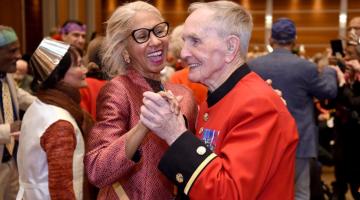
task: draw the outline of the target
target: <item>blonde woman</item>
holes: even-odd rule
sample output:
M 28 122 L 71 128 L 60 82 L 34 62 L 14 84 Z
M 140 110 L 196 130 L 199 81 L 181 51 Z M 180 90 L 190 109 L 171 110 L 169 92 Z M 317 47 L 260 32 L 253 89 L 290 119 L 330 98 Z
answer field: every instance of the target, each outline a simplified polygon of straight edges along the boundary
M 97 109 L 97 121 L 89 136 L 89 150 L 86 155 L 85 165 L 90 181 L 101 188 L 98 199 L 120 199 L 165 200 L 174 198 L 174 185 L 162 175 L 156 167 L 167 146 L 166 142 L 147 130 L 139 121 L 140 109 L 144 91 L 151 91 L 158 92 L 162 90 L 171 91 L 177 96 L 182 96 L 182 100 L 180 105 L 182 112 L 187 120 L 190 129 L 194 129 L 194 119 L 196 115 L 196 106 L 191 91 L 182 86 L 169 83 L 162 84 L 160 80 L 160 71 L 164 68 L 168 47 L 168 35 L 169 25 L 154 6 L 142 1 L 136 1 L 119 7 L 108 20 L 104 47 L 105 51 L 103 57 L 105 67 L 113 79 L 106 84 L 99 93 Z

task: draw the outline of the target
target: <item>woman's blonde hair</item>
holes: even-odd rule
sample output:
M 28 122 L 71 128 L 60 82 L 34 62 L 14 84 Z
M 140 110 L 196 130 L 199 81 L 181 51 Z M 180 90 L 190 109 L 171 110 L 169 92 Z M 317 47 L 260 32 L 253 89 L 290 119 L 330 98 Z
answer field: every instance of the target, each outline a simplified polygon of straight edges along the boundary
M 122 55 L 125 49 L 127 44 L 126 40 L 129 36 L 131 34 L 132 20 L 136 13 L 140 11 L 144 11 L 153 13 L 157 15 L 162 19 L 163 19 L 158 9 L 150 4 L 142 1 L 136 1 L 131 3 L 127 3 L 117 8 L 111 16 L 106 22 L 107 26 L 105 39 L 103 47 L 103 56 L 104 70 L 108 75 L 109 77 L 113 77 L 120 73 L 124 73 L 127 65 Z
M 184 25 L 182 24 L 177 26 L 176 26 L 171 33 L 170 38 L 169 46 L 169 50 L 176 59 L 180 59 L 181 49 L 183 48 L 184 44 L 184 42 L 182 38 L 181 37 Z

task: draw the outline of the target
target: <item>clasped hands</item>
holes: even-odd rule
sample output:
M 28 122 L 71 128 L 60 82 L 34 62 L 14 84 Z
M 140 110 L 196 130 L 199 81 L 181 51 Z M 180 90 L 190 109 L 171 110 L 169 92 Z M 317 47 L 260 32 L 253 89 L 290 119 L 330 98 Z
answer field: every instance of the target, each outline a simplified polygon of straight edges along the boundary
M 166 141 L 170 145 L 183 133 L 187 130 L 183 116 L 181 112 L 179 103 L 180 103 L 183 97 L 181 96 L 176 96 L 170 91 L 162 91 L 158 93 L 150 92 L 148 91 L 143 93 L 143 106 L 141 106 L 141 111 L 140 118 L 141 122 L 155 134 Z

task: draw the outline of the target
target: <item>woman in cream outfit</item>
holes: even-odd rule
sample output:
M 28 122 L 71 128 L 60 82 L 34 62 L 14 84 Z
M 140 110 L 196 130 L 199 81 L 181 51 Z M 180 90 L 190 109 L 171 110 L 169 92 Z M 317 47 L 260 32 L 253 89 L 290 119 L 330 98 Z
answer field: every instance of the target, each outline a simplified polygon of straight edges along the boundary
M 82 186 L 88 182 L 84 180 L 84 169 L 83 160 L 85 151 L 84 136 L 91 126 L 92 122 L 88 114 L 84 113 L 79 106 L 80 99 L 79 88 L 86 86 L 85 75 L 87 71 L 82 63 L 81 56 L 75 48 L 60 42 L 48 39 L 44 39 L 36 50 L 31 59 L 30 64 L 34 72 L 34 78 L 38 86 L 36 94 L 38 98 L 28 109 L 24 116 L 21 131 L 18 155 L 18 159 L 20 183 L 20 188 L 17 199 L 32 200 L 61 199 L 88 199 L 88 191 Z

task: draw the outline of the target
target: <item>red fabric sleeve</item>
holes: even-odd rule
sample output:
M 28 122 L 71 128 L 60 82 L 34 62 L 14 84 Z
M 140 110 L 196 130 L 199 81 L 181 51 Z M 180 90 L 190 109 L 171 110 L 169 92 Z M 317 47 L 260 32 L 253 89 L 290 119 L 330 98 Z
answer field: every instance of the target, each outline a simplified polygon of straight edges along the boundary
M 76 145 L 75 131 L 73 126 L 70 122 L 63 120 L 59 120 L 49 126 L 43 135 L 40 139 L 41 146 L 46 153 L 48 162 L 48 171 L 49 189 L 50 195 L 52 200 L 60 199 L 75 200 L 75 196 L 73 186 L 73 174 L 72 170 L 73 166 L 73 156 Z

